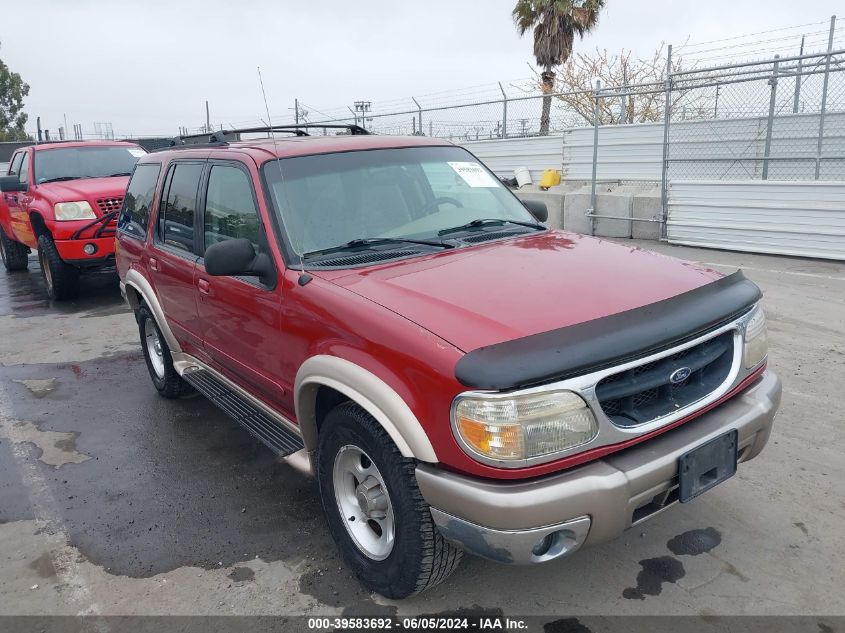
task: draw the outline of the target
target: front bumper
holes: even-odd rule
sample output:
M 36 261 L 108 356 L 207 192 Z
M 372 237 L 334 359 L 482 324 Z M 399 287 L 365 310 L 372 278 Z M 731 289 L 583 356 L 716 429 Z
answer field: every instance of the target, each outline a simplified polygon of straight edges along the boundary
M 524 482 L 500 482 L 470 478 L 427 465 L 419 465 L 416 470 L 417 481 L 436 524 L 445 538 L 471 553 L 500 562 L 515 564 L 541 562 L 566 555 L 585 545 L 592 545 L 613 539 L 629 528 L 651 517 L 677 502 L 678 460 L 686 452 L 732 429 L 738 431 L 738 462 L 748 461 L 760 453 L 768 440 L 781 397 L 781 381 L 774 372 L 768 370 L 744 391 L 712 410 L 681 426 L 633 447 L 556 475 Z
M 94 266 L 114 263 L 114 249 L 115 237 L 111 236 L 91 239 L 84 238 L 63 240 L 59 239 L 54 240 L 56 247 L 63 261 L 78 266 Z M 85 244 L 93 244 L 96 248 L 95 252 L 89 255 L 84 250 Z

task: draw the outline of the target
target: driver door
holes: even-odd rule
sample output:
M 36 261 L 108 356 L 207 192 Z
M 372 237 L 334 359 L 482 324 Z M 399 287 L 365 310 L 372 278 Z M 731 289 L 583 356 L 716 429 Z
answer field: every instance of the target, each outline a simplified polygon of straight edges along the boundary
M 278 348 L 280 320 L 281 286 L 267 287 L 255 277 L 210 276 L 205 272 L 204 257 L 197 264 L 198 308 L 204 348 L 214 367 L 233 381 L 243 386 L 269 404 L 284 408 L 283 396 L 291 387 L 281 382 L 283 354 Z M 266 235 L 248 168 L 238 161 L 221 161 L 211 162 L 205 185 L 201 216 L 202 254 L 211 245 L 228 239 L 245 238 L 251 241 L 257 252 L 267 251 Z
M 32 248 L 37 247 L 37 240 L 32 228 L 28 214 L 28 208 L 31 197 L 30 192 L 3 192 L 4 200 L 9 209 L 11 238 Z M 31 153 L 23 150 L 15 155 L 10 165 L 8 176 L 18 176 L 19 182 L 28 184 L 29 180 Z

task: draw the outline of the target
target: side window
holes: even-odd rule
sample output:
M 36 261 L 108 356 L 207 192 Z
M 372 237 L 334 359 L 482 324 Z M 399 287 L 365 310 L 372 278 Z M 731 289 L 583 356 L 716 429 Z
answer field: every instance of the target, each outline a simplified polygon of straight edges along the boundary
M 26 152 L 17 152 L 13 157 L 9 167 L 7 175 L 14 176 L 19 174 L 20 166 L 23 158 Z
M 157 181 L 160 171 L 160 164 L 154 163 L 137 165 L 129 182 L 126 193 L 118 224 L 118 230 L 143 240 L 146 234 Z
M 198 187 L 203 168 L 203 164 L 187 163 L 177 163 L 173 168 L 170 176 L 165 203 L 159 219 L 162 241 L 169 246 L 188 252 L 194 252 L 194 217 L 196 212 Z
M 245 238 L 251 241 L 258 251 L 261 221 L 255 203 L 248 174 L 239 168 L 221 165 L 213 165 L 209 175 L 204 218 L 204 230 L 205 248 L 224 240 L 235 238 Z
M 24 183 L 28 183 L 29 179 L 29 168 L 30 158 L 27 153 L 23 153 L 23 158 L 20 165 L 19 178 L 19 182 Z

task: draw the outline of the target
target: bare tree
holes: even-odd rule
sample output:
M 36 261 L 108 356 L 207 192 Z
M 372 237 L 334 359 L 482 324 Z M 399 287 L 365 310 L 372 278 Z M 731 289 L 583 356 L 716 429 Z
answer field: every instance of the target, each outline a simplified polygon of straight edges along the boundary
M 555 99 L 584 122 L 593 125 L 595 116 L 594 88 L 596 79 L 600 80 L 602 97 L 599 101 L 599 124 L 640 123 L 661 121 L 664 115 L 665 101 L 666 58 L 665 48 L 662 44 L 650 58 L 637 58 L 624 49 L 618 55 L 597 48 L 595 54 L 575 54 L 559 69 L 554 86 Z M 679 72 L 683 67 L 683 61 L 679 58 L 672 61 L 672 72 Z M 674 107 L 684 94 L 672 94 L 670 107 Z M 537 85 L 542 89 L 542 78 L 536 74 Z

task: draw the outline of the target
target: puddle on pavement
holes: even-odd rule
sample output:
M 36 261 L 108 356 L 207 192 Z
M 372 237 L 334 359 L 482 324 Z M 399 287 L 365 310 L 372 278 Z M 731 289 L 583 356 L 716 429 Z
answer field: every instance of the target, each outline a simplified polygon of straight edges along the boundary
M 709 552 L 720 544 L 722 540 L 722 534 L 712 526 L 704 529 L 696 529 L 688 531 L 674 537 L 667 542 L 668 549 L 675 555 L 684 555 L 695 556 Z
M 0 367 L 0 382 L 36 380 L 51 375 L 62 387 L 73 386 L 73 406 L 54 397 L 33 398 L 21 382 L 10 404 L 15 420 L 26 420 L 18 426 L 4 425 L 2 434 L 14 435 L 16 441 L 30 441 L 43 450 L 41 461 L 63 465 L 45 474 L 71 545 L 90 561 L 114 575 L 144 578 L 184 567 L 211 569 L 246 567 L 257 557 L 266 562 L 280 561 L 296 566 L 309 559 L 315 564 L 341 566 L 323 518 L 315 483 L 283 462 L 202 397 L 171 401 L 160 397 L 151 385 L 145 364 L 136 352 L 81 362 Z M 238 571 L 246 583 L 248 571 Z

